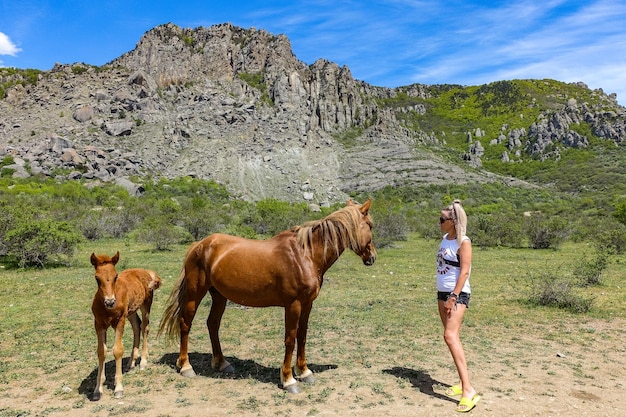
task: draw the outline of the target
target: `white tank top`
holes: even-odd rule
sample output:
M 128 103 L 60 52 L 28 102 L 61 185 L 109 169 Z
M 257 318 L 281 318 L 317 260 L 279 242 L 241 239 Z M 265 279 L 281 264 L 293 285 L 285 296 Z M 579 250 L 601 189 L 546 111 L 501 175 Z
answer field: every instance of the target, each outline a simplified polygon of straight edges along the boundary
M 456 239 L 448 240 L 446 234 L 443 238 L 437 253 L 437 290 L 444 292 L 452 292 L 455 288 L 458 277 L 460 273 L 460 267 L 450 265 L 444 262 L 444 259 L 449 261 L 458 262 L 457 253 L 459 249 L 459 245 Z M 470 281 L 471 269 L 470 265 L 470 272 L 462 290 L 462 292 L 471 293 Z M 463 241 L 469 238 L 470 237 L 464 236 Z

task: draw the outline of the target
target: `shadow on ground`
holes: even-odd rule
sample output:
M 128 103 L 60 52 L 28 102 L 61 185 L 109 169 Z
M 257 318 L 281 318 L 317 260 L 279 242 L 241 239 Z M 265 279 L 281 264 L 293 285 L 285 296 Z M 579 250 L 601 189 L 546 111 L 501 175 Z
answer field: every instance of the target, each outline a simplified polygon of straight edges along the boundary
M 401 367 L 392 367 L 394 368 L 382 370 L 383 372 L 394 376 L 401 379 L 407 380 L 416 388 L 421 392 L 432 397 L 456 403 L 458 400 L 447 396 L 441 393 L 435 392 L 435 387 L 444 391 L 450 386 L 439 381 L 432 379 L 430 375 L 426 372 L 421 370 L 417 370 Z
M 212 354 L 195 352 L 189 354 L 189 359 L 197 375 L 205 377 L 232 379 L 249 379 L 251 378 L 263 383 L 273 383 L 280 387 L 280 363 L 275 367 L 268 367 L 251 360 L 242 360 L 235 357 L 227 357 L 228 362 L 235 368 L 235 374 L 227 374 L 214 370 L 211 366 Z M 176 362 L 178 358 L 178 353 L 164 354 L 157 363 L 163 364 L 168 366 L 177 372 Z M 309 369 L 316 374 L 332 369 L 336 369 L 338 365 L 326 365 L 308 364 Z

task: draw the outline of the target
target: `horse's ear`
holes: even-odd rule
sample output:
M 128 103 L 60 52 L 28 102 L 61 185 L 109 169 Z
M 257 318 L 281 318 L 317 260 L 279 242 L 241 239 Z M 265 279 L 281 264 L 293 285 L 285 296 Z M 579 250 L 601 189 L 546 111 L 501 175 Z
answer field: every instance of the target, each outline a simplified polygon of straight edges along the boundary
M 360 208 L 360 210 L 363 215 L 367 215 L 369 211 L 371 204 L 371 200 L 369 197 L 368 199 L 365 203 L 364 202 Z
M 347 202 L 346 206 L 350 206 L 355 205 L 354 201 L 351 199 L 350 198 Z
M 116 265 L 119 259 L 119 252 L 118 250 L 114 256 L 113 256 L 111 260 L 113 265 Z
M 91 263 L 94 267 L 97 266 L 97 258 L 95 254 L 96 253 L 92 253 L 90 259 Z

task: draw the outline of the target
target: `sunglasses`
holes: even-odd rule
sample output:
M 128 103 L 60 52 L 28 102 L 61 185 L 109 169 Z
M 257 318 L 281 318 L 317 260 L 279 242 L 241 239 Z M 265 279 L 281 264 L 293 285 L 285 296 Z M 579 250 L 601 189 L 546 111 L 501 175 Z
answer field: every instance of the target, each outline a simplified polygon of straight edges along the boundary
M 440 217 L 439 219 L 439 223 L 442 224 L 446 221 L 451 220 L 453 219 L 449 218 L 446 218 Z

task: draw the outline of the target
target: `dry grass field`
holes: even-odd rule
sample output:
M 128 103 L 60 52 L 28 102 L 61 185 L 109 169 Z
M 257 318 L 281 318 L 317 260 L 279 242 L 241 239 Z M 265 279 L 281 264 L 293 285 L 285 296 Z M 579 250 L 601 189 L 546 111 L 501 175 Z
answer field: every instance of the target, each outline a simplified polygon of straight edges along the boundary
M 221 416 L 453 416 L 457 400 L 444 396 L 445 387 L 457 382 L 454 365 L 444 343 L 434 295 L 434 257 L 438 242 L 413 237 L 379 253 L 376 265 L 367 268 L 351 252 L 346 252 L 329 272 L 311 316 L 306 357 L 318 380 L 297 395 L 288 395 L 279 388 L 279 368 L 283 355 L 283 311 L 277 308 L 253 309 L 229 304 L 220 330 L 224 353 L 236 370 L 235 377 L 223 377 L 210 369 L 211 351 L 205 324 L 210 298 L 206 299 L 195 320 L 190 339 L 191 360 L 199 376 L 189 380 L 176 373 L 177 346 L 155 336 L 166 299 L 177 278 L 186 246 L 168 252 L 154 253 L 140 245 L 119 240 L 82 245 L 73 266 L 36 270 L 0 270 L 0 416 Z M 529 272 L 546 271 L 567 275 L 572 273 L 572 262 L 592 252 L 584 243 L 568 243 L 558 250 L 502 249 L 474 250 L 472 281 L 473 295 L 462 333 L 474 385 L 483 397 L 472 414 L 480 416 L 623 416 L 622 399 L 626 385 L 623 332 L 626 324 L 626 260 L 623 256 L 613 257 L 600 285 L 578 290 L 595 300 L 590 312 L 582 314 L 528 304 Z M 88 256 L 93 252 L 113 254 L 118 249 L 122 257 L 117 270 L 134 267 L 155 269 L 165 281 L 153 304 L 148 370 L 124 373 L 124 397 L 120 401 L 113 398 L 114 359 L 110 351 L 106 361 L 107 388 L 100 402 L 89 401 L 97 373 L 96 340 L 90 306 L 96 286 Z M 130 324 L 126 324 L 125 363 L 131 346 Z M 113 334 L 109 331 L 108 345 L 111 349 Z

